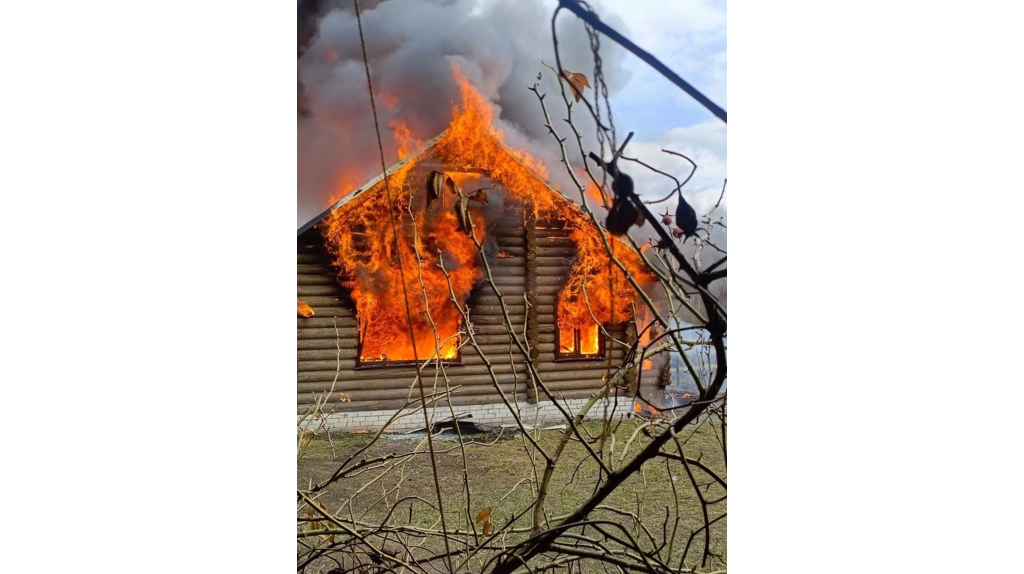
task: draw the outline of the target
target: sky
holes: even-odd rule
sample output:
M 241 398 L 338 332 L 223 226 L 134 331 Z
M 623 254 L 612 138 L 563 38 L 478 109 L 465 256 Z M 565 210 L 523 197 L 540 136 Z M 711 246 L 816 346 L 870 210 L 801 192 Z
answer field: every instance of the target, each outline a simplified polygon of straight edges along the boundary
M 558 84 L 543 63 L 555 65 L 549 24 L 558 0 L 369 0 L 362 4 L 367 46 L 376 92 L 402 94 L 401 103 L 394 111 L 378 105 L 382 123 L 397 119 L 409 120 L 412 131 L 427 140 L 448 125 L 450 102 L 458 98 L 449 63 L 455 62 L 496 108 L 496 124 L 505 132 L 505 143 L 538 156 L 546 163 L 553 184 L 570 188 L 556 145 L 544 126 L 537 99 L 526 88 L 535 83 L 538 71 L 546 75 L 540 83 L 541 90 L 555 97 Z M 364 144 L 375 139 L 354 15 L 350 3 L 339 2 L 318 21 L 317 32 L 299 58 L 299 77 L 311 115 L 299 121 L 299 226 L 325 208 L 345 173 L 350 184 L 359 184 L 380 173 L 375 147 Z M 701 215 L 717 201 L 726 175 L 726 125 L 642 61 L 602 35 L 601 52 L 619 142 L 630 131 L 635 132 L 626 153 L 684 180 L 691 171 L 690 163 L 660 151 L 669 149 L 694 159 L 699 168 L 682 192 Z M 692 0 L 594 0 L 590 2 L 601 19 L 653 54 L 716 103 L 726 109 L 726 3 Z M 593 79 L 593 60 L 581 19 L 564 10 L 558 16 L 559 42 L 563 66 Z M 634 177 L 637 191 L 645 198 L 665 197 L 675 185 L 669 179 L 641 168 L 625 172 Z M 595 129 L 584 112 L 573 114 L 589 148 L 596 142 Z M 565 132 L 560 97 L 546 100 L 559 132 Z M 394 145 L 390 131 L 383 134 L 387 163 L 392 163 Z M 674 198 L 656 207 L 674 210 Z
M 726 173 L 726 126 L 706 109 L 644 62 L 630 55 L 626 61 L 631 74 L 624 87 L 610 97 L 618 129 L 637 133 L 627 149 L 647 162 L 682 179 L 689 173 L 689 163 L 664 153 L 660 149 L 670 149 L 688 156 L 698 164 L 698 169 L 684 190 L 689 202 L 701 213 L 713 206 L 721 191 Z M 627 30 L 618 30 L 636 44 L 656 57 L 719 106 L 728 110 L 726 95 L 726 2 L 691 0 L 603 0 L 600 4 L 606 12 L 622 20 Z M 665 177 L 644 175 L 642 179 L 656 189 L 670 190 Z

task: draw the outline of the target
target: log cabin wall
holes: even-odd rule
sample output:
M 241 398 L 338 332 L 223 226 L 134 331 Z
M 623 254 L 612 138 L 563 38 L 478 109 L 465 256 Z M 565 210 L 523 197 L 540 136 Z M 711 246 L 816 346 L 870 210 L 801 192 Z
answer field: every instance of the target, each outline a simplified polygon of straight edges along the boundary
M 500 298 L 486 278 L 476 285 L 466 302 L 478 346 L 491 362 L 499 385 L 507 398 L 523 406 L 537 401 L 522 354 L 509 338 L 502 314 L 502 300 L 517 332 L 529 343 L 543 381 L 558 398 L 583 399 L 592 395 L 602 384 L 602 378 L 608 371 L 608 360 L 557 360 L 556 301 L 576 256 L 576 247 L 561 221 L 543 217 L 535 221 L 531 210 L 506 197 L 501 216 L 488 224 L 488 245 L 497 252 L 487 258 Z M 313 403 L 333 388 L 335 392 L 325 402 L 325 412 L 382 411 L 400 409 L 419 394 L 413 385 L 416 370 L 410 365 L 356 367 L 359 337 L 354 304 L 338 281 L 318 228 L 310 229 L 297 239 L 297 293 L 316 313 L 310 318 L 297 317 L 297 414 L 308 412 Z M 461 365 L 444 366 L 450 385 L 460 387 L 452 393 L 451 404 L 459 406 L 502 403 L 483 360 L 468 343 L 461 351 Z M 445 390 L 445 381 L 433 364 L 423 370 L 427 393 Z M 621 363 L 624 350 L 606 342 L 612 371 Z M 611 337 L 624 340 L 625 325 L 609 326 Z M 339 402 L 340 392 L 348 396 L 352 402 Z M 547 397 L 540 391 L 541 403 L 546 403 Z
M 555 396 L 573 399 L 590 397 L 602 384 L 602 377 L 609 373 L 609 363 L 607 359 L 570 360 L 555 358 L 558 339 L 556 308 L 558 295 L 564 286 L 577 254 L 577 249 L 562 221 L 542 212 L 535 224 L 535 246 L 530 246 L 535 254 L 536 268 L 537 331 L 538 371 L 543 382 Z M 624 357 L 624 350 L 615 346 L 612 341 L 606 340 L 606 352 L 611 358 L 611 372 L 615 371 Z M 608 332 L 612 337 L 621 341 L 625 340 L 626 332 L 625 323 L 607 326 Z M 546 400 L 543 391 L 539 391 L 541 400 Z M 529 399 L 534 400 L 531 387 Z

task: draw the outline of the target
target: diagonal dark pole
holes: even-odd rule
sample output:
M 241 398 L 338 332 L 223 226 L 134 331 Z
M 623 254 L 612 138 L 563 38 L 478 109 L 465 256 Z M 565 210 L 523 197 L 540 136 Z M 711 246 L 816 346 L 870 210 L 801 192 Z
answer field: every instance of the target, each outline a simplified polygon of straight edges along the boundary
M 568 9 L 593 27 L 622 46 L 647 63 L 696 100 L 722 121 L 727 123 L 727 112 L 709 99 L 653 56 L 604 23 L 593 13 L 582 7 L 578 0 L 559 0 L 559 7 Z

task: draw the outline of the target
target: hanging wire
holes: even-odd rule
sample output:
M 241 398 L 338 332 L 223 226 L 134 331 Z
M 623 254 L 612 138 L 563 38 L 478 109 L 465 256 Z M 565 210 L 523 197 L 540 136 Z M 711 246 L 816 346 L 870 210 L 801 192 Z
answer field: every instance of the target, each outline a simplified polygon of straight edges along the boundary
M 403 298 L 406 309 L 411 343 L 421 404 L 426 430 L 426 436 L 441 522 L 442 532 L 447 533 L 443 504 L 432 438 L 431 427 L 426 402 L 420 363 L 416 343 L 415 331 L 402 259 L 398 257 L 400 278 L 402 283 Z M 385 187 L 388 198 L 389 213 L 396 249 L 399 248 L 400 241 L 394 207 L 394 202 L 390 189 L 374 96 L 358 0 L 353 0 L 354 4 L 362 53 L 374 122 Z M 451 552 L 447 535 L 442 537 L 445 545 L 448 570 L 452 573 Z

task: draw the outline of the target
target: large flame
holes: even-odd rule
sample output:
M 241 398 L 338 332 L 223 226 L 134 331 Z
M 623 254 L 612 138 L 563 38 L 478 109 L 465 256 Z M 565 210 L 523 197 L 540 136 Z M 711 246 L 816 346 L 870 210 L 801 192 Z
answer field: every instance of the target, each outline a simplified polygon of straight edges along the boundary
M 479 280 L 477 248 L 470 236 L 460 231 L 450 195 L 428 207 L 423 182 L 409 179 L 416 160 L 387 176 L 393 200 L 390 204 L 382 181 L 333 213 L 321 225 L 343 283 L 350 289 L 360 323 L 361 361 L 404 360 L 431 358 L 451 359 L 457 355 L 461 315 L 452 303 L 447 280 L 437 265 L 440 257 L 451 277 L 451 288 L 460 304 L 464 304 L 475 282 Z M 564 353 L 594 354 L 599 351 L 599 324 L 622 322 L 632 319 L 630 308 L 636 297 L 622 272 L 611 264 L 604 246 L 586 215 L 546 185 L 547 168 L 528 153 L 505 148 L 502 131 L 493 126 L 493 108 L 453 63 L 452 71 L 460 89 L 461 105 L 452 104 L 453 120 L 442 138 L 434 145 L 433 152 L 459 185 L 467 178 L 462 172 L 482 170 L 508 190 L 508 195 L 532 206 L 536 216 L 563 220 L 580 252 L 558 301 L 558 321 Z M 642 285 L 654 277 L 624 244 L 608 236 L 615 255 Z M 390 123 L 402 158 L 418 140 L 403 120 Z M 484 218 L 476 208 L 470 210 L 477 240 L 484 241 Z M 415 353 L 409 334 L 409 321 L 403 299 L 402 272 L 415 332 Z M 381 97 L 390 108 L 397 103 L 389 93 Z M 391 217 L 397 219 L 399 240 L 396 245 Z M 574 334 L 579 329 L 578 350 Z

